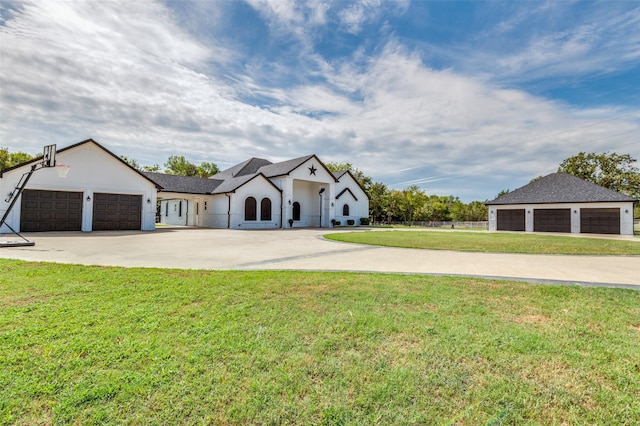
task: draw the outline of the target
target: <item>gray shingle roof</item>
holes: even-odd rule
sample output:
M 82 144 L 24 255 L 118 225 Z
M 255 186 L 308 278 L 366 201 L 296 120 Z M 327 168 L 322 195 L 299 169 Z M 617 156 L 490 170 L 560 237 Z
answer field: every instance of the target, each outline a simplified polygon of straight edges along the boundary
M 332 172 L 332 176 L 333 175 L 335 179 L 340 180 L 341 177 L 345 174 L 349 172 L 348 170 L 337 170 L 339 171 Z
M 223 180 L 232 177 L 251 175 L 257 173 L 260 168 L 268 165 L 272 164 L 269 160 L 258 158 L 252 158 L 243 162 L 233 166 L 215 175 L 215 178 Z
M 285 175 L 289 173 L 294 170 L 308 160 L 314 157 L 314 155 L 310 155 L 301 157 L 277 163 L 264 166 L 258 170 L 267 177 L 272 177 Z
M 246 175 L 235 177 L 231 177 L 223 181 L 213 192 L 215 194 L 220 194 L 234 191 L 241 186 L 253 179 L 258 175 L 256 174 L 252 174 L 250 175 Z
M 484 204 L 489 205 L 528 204 L 563 203 L 604 202 L 622 202 L 637 201 L 633 198 L 625 195 L 592 183 L 566 173 L 554 173 L 539 179 L 489 202 Z
M 181 176 L 158 173 L 146 172 L 142 172 L 143 175 L 163 188 L 162 192 L 173 192 L 195 194 L 210 194 L 219 186 L 224 182 L 221 180 L 196 177 Z

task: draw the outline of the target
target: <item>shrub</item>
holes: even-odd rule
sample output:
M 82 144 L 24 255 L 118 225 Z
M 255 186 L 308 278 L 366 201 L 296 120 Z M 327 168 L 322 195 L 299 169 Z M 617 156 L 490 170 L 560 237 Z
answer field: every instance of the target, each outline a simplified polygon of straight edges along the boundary
M 347 222 L 348 225 L 351 226 L 355 224 L 355 221 L 352 219 L 348 219 Z
M 367 217 L 363 217 L 361 218 L 360 219 L 360 225 L 366 226 L 370 224 L 370 219 Z
M 338 226 L 342 223 L 340 221 L 336 220 L 335 221 L 334 226 Z

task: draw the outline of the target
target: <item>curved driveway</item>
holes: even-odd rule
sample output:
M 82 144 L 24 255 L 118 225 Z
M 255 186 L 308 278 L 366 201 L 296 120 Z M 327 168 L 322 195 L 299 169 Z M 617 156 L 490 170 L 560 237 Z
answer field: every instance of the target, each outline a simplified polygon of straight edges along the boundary
M 184 228 L 162 228 L 152 232 L 59 232 L 24 234 L 37 245 L 30 247 L 0 247 L 0 257 L 37 261 L 132 267 L 151 267 L 195 269 L 360 271 L 472 276 L 511 279 L 536 282 L 569 283 L 587 285 L 602 285 L 640 289 L 640 256 L 579 256 L 479 253 L 366 246 L 325 240 L 322 235 L 335 230 L 306 229 L 246 231 Z

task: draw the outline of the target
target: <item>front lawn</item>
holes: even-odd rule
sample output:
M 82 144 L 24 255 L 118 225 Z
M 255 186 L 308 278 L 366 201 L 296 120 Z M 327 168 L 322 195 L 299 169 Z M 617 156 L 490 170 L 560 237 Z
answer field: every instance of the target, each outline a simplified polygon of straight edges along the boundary
M 551 286 L 466 278 L 342 273 L 196 271 L 94 267 L 0 260 L 0 424 L 457 424 L 634 424 L 640 416 L 640 292 L 620 289 Z
M 384 246 L 441 250 L 511 253 L 548 254 L 607 255 L 640 255 L 640 242 L 634 241 L 553 235 L 504 233 L 474 232 L 464 232 L 421 231 L 366 231 L 347 233 L 328 234 L 324 237 L 336 241 Z

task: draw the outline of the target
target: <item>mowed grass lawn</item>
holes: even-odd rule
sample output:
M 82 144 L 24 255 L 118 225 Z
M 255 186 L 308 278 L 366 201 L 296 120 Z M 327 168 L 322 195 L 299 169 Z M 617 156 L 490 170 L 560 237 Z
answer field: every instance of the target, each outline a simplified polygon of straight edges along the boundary
M 640 292 L 620 289 L 541 285 L 466 278 L 343 273 L 198 271 L 94 267 L 0 260 L 0 424 L 319 424 L 434 424 L 438 425 L 559 424 L 633 425 L 640 419 Z
M 364 231 L 345 233 L 326 234 L 325 238 L 337 241 L 384 246 L 441 250 L 514 253 L 547 254 L 609 255 L 640 255 L 640 241 L 634 241 L 553 235 L 452 231 L 397 231 Z

